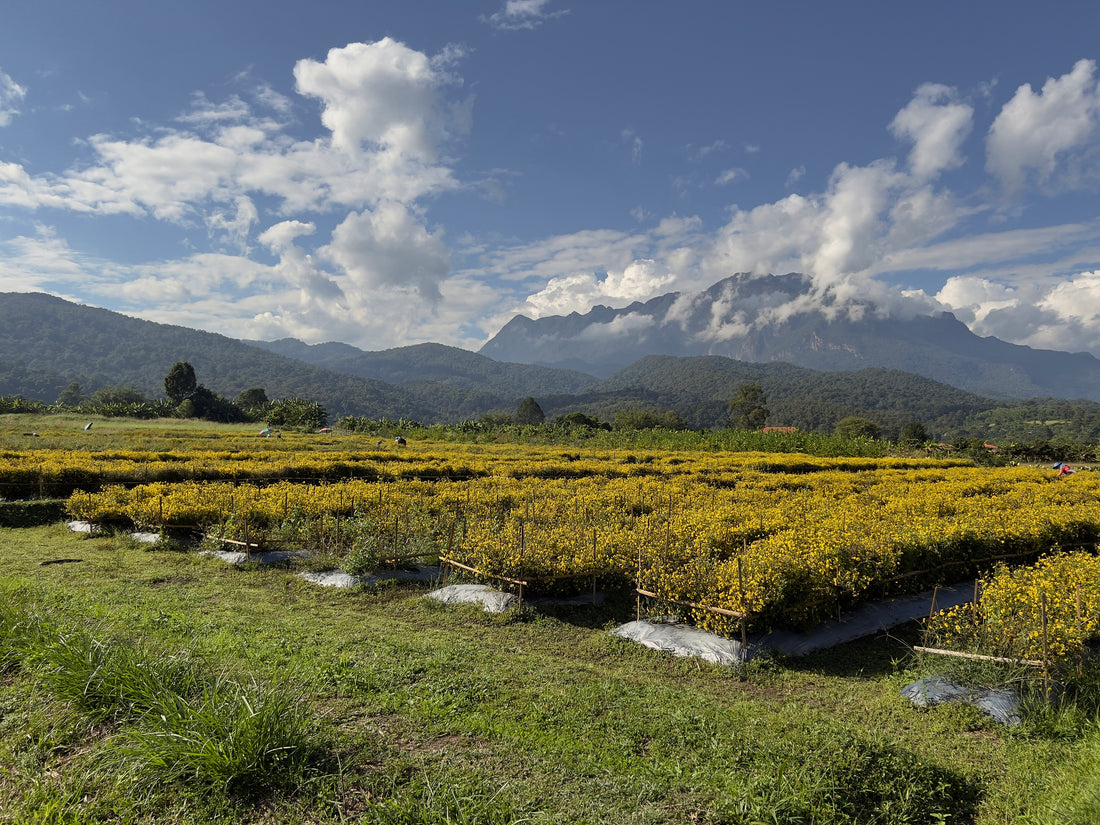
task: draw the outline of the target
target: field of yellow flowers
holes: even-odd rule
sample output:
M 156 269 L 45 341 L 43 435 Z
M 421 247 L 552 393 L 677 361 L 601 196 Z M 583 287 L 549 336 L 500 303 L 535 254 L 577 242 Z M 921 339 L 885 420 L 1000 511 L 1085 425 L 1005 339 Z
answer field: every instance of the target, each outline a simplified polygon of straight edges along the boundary
M 359 450 L 228 452 L 180 449 L 165 454 L 127 453 L 70 455 L 61 451 L 0 455 L 0 473 L 43 473 L 84 479 L 67 503 L 74 518 L 155 528 L 176 525 L 198 526 L 226 537 L 262 543 L 343 530 L 347 536 L 373 532 L 393 556 L 410 543 L 489 574 L 528 581 L 533 588 L 639 587 L 663 598 L 747 614 L 755 627 L 802 624 L 879 595 L 915 590 L 991 570 L 998 560 L 1021 564 L 1055 548 L 1090 547 L 1100 536 L 1100 473 L 1083 472 L 1061 479 L 1041 468 L 976 468 L 965 462 L 912 458 L 824 458 L 798 454 L 696 452 L 668 450 L 602 450 L 522 445 L 457 445 L 417 442 L 402 450 L 372 443 Z M 735 630 L 734 618 L 697 608 L 690 615 L 699 626 L 724 633 Z M 287 530 L 306 523 L 322 526 L 320 530 Z
M 981 579 L 978 603 L 940 611 L 929 623 L 928 630 L 937 643 L 958 651 L 979 651 L 1011 659 L 1039 661 L 1054 666 L 1081 658 L 1089 641 L 1100 635 L 1100 559 L 1091 553 L 1064 551 L 1042 558 L 1035 564 L 1013 568 L 1002 564 Z

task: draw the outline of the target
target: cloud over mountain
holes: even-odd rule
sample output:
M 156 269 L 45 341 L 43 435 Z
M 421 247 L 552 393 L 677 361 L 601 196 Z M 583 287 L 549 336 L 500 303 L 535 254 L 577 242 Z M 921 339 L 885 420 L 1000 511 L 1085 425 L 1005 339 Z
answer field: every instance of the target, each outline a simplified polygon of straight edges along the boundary
M 807 298 L 815 288 L 811 278 L 795 273 L 779 276 L 742 273 L 723 280 L 699 292 L 667 294 L 618 309 L 598 305 L 589 312 L 533 319 L 516 315 L 480 351 L 489 358 L 575 369 L 605 377 L 649 355 L 680 356 L 722 356 L 744 362 L 787 362 L 802 367 L 829 371 L 885 368 L 911 372 L 977 393 L 995 397 L 1057 396 L 1100 399 L 1100 360 L 1088 354 L 1035 349 L 977 336 L 949 312 L 932 311 L 903 318 L 882 311 L 871 301 L 846 303 L 844 311 L 836 310 L 843 297 L 826 298 L 825 306 Z M 1082 288 L 1100 289 L 1100 276 Z M 986 300 L 1003 297 L 991 289 Z

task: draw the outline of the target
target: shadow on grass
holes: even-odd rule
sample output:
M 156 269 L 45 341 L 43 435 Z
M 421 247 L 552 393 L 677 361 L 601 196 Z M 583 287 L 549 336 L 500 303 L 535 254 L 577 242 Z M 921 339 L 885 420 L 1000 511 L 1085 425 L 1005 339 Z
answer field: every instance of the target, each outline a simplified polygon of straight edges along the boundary
M 858 678 L 875 678 L 887 675 L 897 670 L 898 663 L 910 661 L 914 655 L 913 647 L 921 644 L 921 622 L 911 621 L 889 630 L 879 631 L 873 635 L 798 657 L 787 657 L 782 660 L 784 668 L 797 672 L 817 673 L 828 676 Z
M 566 600 L 549 597 L 543 598 L 525 599 L 524 604 L 530 607 L 540 615 L 572 626 L 593 630 L 601 630 L 614 623 L 626 623 L 635 619 L 635 602 L 632 596 L 626 591 L 599 592 L 595 605 L 591 601 L 591 594 L 586 594 Z

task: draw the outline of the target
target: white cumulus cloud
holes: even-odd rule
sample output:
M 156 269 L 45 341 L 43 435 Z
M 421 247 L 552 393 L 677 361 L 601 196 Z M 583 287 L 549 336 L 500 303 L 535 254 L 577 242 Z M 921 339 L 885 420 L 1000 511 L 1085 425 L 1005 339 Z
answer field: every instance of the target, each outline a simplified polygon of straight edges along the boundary
M 935 297 L 979 335 L 993 336 L 1009 341 L 1043 349 L 1100 352 L 1100 269 L 1076 273 L 1053 285 L 1031 282 L 1015 285 L 1008 285 L 977 276 L 959 276 L 949 279 Z
M 941 84 L 924 84 L 918 88 L 912 100 L 895 117 L 890 126 L 891 133 L 900 138 L 907 138 L 913 142 L 909 163 L 912 174 L 919 178 L 931 178 L 943 170 L 958 167 L 964 162 L 959 148 L 972 128 L 973 108 L 956 100 L 956 91 Z
M 1079 60 L 1068 74 L 1048 79 L 1037 94 L 1029 84 L 1023 84 L 994 120 L 987 137 L 987 169 L 999 179 L 1007 193 L 1011 194 L 1032 180 L 1041 187 L 1060 189 L 1074 189 L 1094 184 L 1100 173 L 1100 86 L 1097 82 L 1095 60 Z
M 441 230 L 429 231 L 416 216 L 400 204 L 390 203 L 374 209 L 348 215 L 333 231 L 331 243 L 321 250 L 322 254 L 346 272 L 358 289 L 371 291 L 395 288 L 415 292 L 430 303 L 437 303 L 441 296 L 439 285 L 450 271 L 450 253 L 443 241 Z
M 278 223 L 270 227 L 257 237 L 260 242 L 275 252 L 281 252 L 291 246 L 296 238 L 305 235 L 313 235 L 317 227 L 311 222 L 304 222 L 296 220 L 286 220 Z
M 575 272 L 551 278 L 543 289 L 527 297 L 522 312 L 531 317 L 567 314 L 571 312 L 584 313 L 597 304 L 622 305 L 639 300 L 645 300 L 669 290 L 675 281 L 675 275 L 652 260 L 637 260 L 618 270 L 610 270 L 603 274 Z
M 307 59 L 299 61 L 293 69 L 299 93 L 320 99 L 322 103 L 322 123 L 331 131 L 333 144 L 344 151 L 355 152 L 369 146 L 429 163 L 435 160 L 437 143 L 446 129 L 438 104 L 439 89 L 448 79 L 436 72 L 429 57 L 389 37 L 373 43 L 354 43 L 330 50 L 324 62 Z

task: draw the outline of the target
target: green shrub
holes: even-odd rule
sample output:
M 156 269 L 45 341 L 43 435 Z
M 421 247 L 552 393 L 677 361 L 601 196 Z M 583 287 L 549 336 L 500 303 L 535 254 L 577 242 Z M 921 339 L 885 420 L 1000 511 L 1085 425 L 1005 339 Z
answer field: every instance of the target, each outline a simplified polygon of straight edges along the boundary
M 0 527 L 29 527 L 55 523 L 65 518 L 66 512 L 66 500 L 61 499 L 0 502 Z

